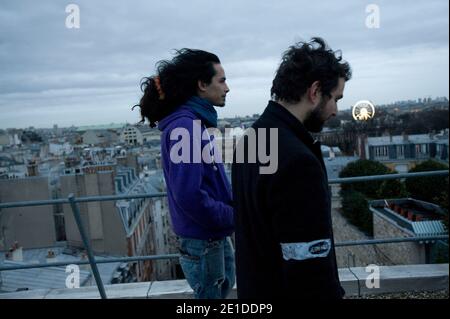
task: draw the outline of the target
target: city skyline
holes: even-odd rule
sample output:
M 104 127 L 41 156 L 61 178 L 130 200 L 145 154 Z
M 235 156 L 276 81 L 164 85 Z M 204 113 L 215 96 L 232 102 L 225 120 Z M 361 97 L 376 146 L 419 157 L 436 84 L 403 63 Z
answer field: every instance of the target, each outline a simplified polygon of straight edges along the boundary
M 43 1 L 37 6 L 30 1 L 4 1 L 0 10 L 0 51 L 2 72 L 0 76 L 0 129 L 34 127 L 38 128 L 63 127 L 124 122 L 134 124 L 140 121 L 138 107 L 132 112 L 130 108 L 140 100 L 139 82 L 143 77 L 154 75 L 156 61 L 172 57 L 175 48 L 190 47 L 204 49 L 218 54 L 224 66 L 230 90 L 225 108 L 218 108 L 219 118 L 261 114 L 270 98 L 269 94 L 272 79 L 283 52 L 295 42 L 317 36 L 323 37 L 334 50 L 341 50 L 343 58 L 351 64 L 354 77 L 347 83 L 344 98 L 338 105 L 341 110 L 347 109 L 360 100 L 371 100 L 377 105 L 424 97 L 448 97 L 448 2 L 444 0 L 419 1 L 406 5 L 397 1 L 377 1 L 373 4 L 378 11 L 378 25 L 371 25 L 370 19 L 376 12 L 369 4 L 354 0 L 339 4 L 328 0 L 327 5 L 289 1 L 278 3 L 247 1 L 243 3 L 236 0 L 218 4 L 200 0 L 194 1 L 188 7 L 184 2 L 154 3 L 136 1 L 113 5 L 103 1 L 90 2 L 82 0 L 73 3 L 78 6 L 80 15 L 79 28 L 67 28 L 67 2 Z
M 20 127 L 0 127 L 0 131 L 3 130 L 15 129 L 20 130 L 26 130 L 31 128 L 36 129 L 50 130 L 55 128 L 55 125 L 59 129 L 67 129 L 73 127 L 77 128 L 86 127 L 99 127 L 103 126 L 110 127 L 108 126 L 129 125 L 140 125 L 149 126 L 148 122 L 143 123 L 138 120 L 132 122 L 125 121 L 125 122 L 118 121 L 114 122 L 100 122 L 88 124 L 84 123 L 79 124 L 63 125 L 56 123 L 46 126 L 37 126 L 33 125 Z M 448 97 L 431 97 L 427 97 L 417 98 L 416 99 L 400 101 L 396 101 L 386 104 L 378 105 L 374 106 L 383 108 L 390 107 L 396 107 L 411 103 L 425 103 L 424 99 L 429 98 L 433 104 L 435 102 L 448 102 Z M 229 120 L 233 119 L 250 117 L 251 118 L 256 115 L 260 115 L 260 113 L 252 113 L 254 114 L 241 115 L 237 115 L 230 117 L 221 117 L 219 116 L 218 120 Z M 338 116 L 340 112 L 350 112 L 352 108 L 348 108 L 344 109 L 338 109 Z M 445 101 L 442 99 L 446 99 Z

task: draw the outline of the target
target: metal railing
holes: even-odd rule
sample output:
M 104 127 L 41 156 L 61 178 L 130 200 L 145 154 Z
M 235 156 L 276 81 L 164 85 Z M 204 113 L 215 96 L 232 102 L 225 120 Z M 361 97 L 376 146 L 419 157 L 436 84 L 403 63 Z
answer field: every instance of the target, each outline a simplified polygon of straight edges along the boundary
M 125 262 L 179 258 L 179 254 L 156 255 L 113 258 L 107 258 L 100 260 L 96 260 L 83 224 L 77 203 L 85 202 L 104 201 L 119 200 L 141 198 L 158 198 L 167 196 L 167 193 L 155 193 L 153 194 L 115 195 L 107 196 L 99 196 L 81 197 L 77 198 L 72 194 L 65 198 L 49 200 L 14 202 L 0 203 L 0 210 L 6 208 L 37 206 L 60 204 L 70 204 L 79 231 L 88 256 L 88 261 L 84 261 L 56 262 L 48 264 L 35 264 L 0 267 L 0 271 L 49 267 L 90 264 L 95 281 L 102 299 L 107 299 L 104 286 L 96 264 L 104 263 Z M 449 174 L 449 170 L 441 170 L 439 171 L 434 171 L 414 173 L 394 174 L 354 177 L 333 179 L 329 180 L 329 184 L 338 184 L 379 180 L 398 179 L 429 176 L 444 176 Z M 443 235 L 439 236 L 418 237 L 396 238 L 391 238 L 371 240 L 340 242 L 335 244 L 336 247 L 352 246 L 359 245 L 370 245 L 384 243 L 415 242 L 441 240 L 448 240 L 448 235 Z

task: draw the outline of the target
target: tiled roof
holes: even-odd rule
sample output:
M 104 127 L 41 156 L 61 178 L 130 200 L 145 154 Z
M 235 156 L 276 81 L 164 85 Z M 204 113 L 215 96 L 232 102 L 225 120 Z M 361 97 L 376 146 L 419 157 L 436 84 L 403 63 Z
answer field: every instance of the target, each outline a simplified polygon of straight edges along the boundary
M 13 292 L 19 290 L 27 290 L 47 288 L 66 288 L 66 279 L 69 273 L 66 273 L 65 267 L 48 267 L 42 268 L 23 269 L 4 271 L 1 274 L 2 282 L 0 286 L 0 291 L 5 292 Z M 89 271 L 84 270 L 80 270 L 80 286 L 84 286 L 91 275 Z M 8 259 L 2 263 L 2 266 L 8 266 L 23 265 L 28 263 L 10 261 Z
M 370 137 L 367 139 L 368 145 L 373 146 L 384 145 L 388 145 L 393 144 L 391 145 L 410 144 L 410 143 L 417 144 L 430 143 L 432 142 L 445 143 L 445 139 L 440 136 L 436 135 L 432 137 L 428 134 L 419 134 L 415 135 L 410 135 L 404 138 L 402 135 L 392 136 Z M 448 135 L 446 141 L 448 142 Z
M 65 272 L 67 266 L 59 266 L 57 267 L 50 267 L 25 269 L 2 271 L 0 274 L 0 278 L 2 282 L 0 286 L 0 292 L 10 292 L 19 289 L 59 288 L 66 288 L 66 279 L 69 273 Z M 81 256 L 63 253 L 65 247 L 52 247 L 48 248 L 27 249 L 23 250 L 23 262 L 5 260 L 5 254 L 0 252 L 0 265 L 4 267 L 23 264 L 24 265 L 42 263 L 46 263 L 46 256 L 49 250 L 53 251 L 56 257 L 54 258 L 55 262 L 68 262 L 81 260 Z M 116 271 L 120 264 L 120 262 L 114 263 L 103 263 L 97 265 L 102 281 L 106 284 L 110 283 Z M 80 265 L 80 286 L 89 285 L 94 281 L 91 275 L 89 265 Z M 108 257 L 95 255 L 95 260 L 101 260 Z

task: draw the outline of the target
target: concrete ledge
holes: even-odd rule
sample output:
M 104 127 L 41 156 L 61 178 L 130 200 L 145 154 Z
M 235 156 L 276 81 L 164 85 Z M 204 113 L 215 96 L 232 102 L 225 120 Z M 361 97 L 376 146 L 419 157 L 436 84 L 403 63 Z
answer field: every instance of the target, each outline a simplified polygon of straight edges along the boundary
M 150 288 L 150 282 L 140 282 L 138 283 L 117 284 L 113 285 L 105 285 L 105 292 L 107 297 L 113 299 L 143 299 L 147 298 L 147 294 Z M 97 286 L 90 286 L 76 289 L 53 289 L 50 293 L 46 295 L 45 299 L 96 299 L 100 298 L 100 295 Z
M 380 282 L 380 287 L 369 289 L 366 285 L 366 281 L 371 272 L 362 267 L 356 267 L 348 269 L 343 268 L 339 269 L 339 275 L 342 285 L 348 296 L 355 296 L 367 294 L 376 294 L 396 292 L 419 291 L 428 291 L 448 289 L 449 285 L 449 264 L 435 264 L 431 265 L 379 266 Z M 105 285 L 106 296 L 112 299 L 148 299 L 193 299 L 193 293 L 186 280 L 162 281 Z M 99 299 L 100 295 L 96 286 L 90 286 L 76 289 L 43 289 L 0 294 L 0 299 Z M 236 285 L 231 294 L 230 299 L 236 298 Z
M 149 291 L 146 298 L 159 299 L 193 299 L 193 291 L 190 287 L 186 280 L 170 280 L 168 281 L 157 281 L 153 282 Z
M 45 299 L 45 296 L 52 290 L 50 289 L 34 289 L 36 290 L 23 291 L 8 293 L 0 293 L 0 299 Z
M 346 291 L 349 296 L 354 295 L 358 295 L 358 282 L 361 295 L 370 294 L 391 293 L 413 291 L 428 291 L 448 289 L 449 285 L 449 264 L 428 264 L 424 265 L 411 265 L 389 266 L 379 266 L 380 281 L 379 288 L 368 288 L 366 284 L 370 271 L 366 271 L 365 267 L 360 267 L 350 268 L 357 278 L 349 289 Z
M 0 299 L 99 299 L 100 295 L 97 286 L 91 286 L 87 287 L 83 287 L 71 289 L 42 289 L 9 293 L 0 294 Z M 143 282 L 139 283 L 118 284 L 112 285 L 105 285 L 105 290 L 107 297 L 112 299 L 116 298 L 125 299 L 146 299 L 151 285 L 151 282 Z
M 342 269 L 338 269 L 340 282 L 342 287 L 346 291 L 346 295 L 350 294 L 354 295 L 354 294 L 358 295 L 358 284 L 357 280 L 355 276 L 349 269 L 341 268 Z

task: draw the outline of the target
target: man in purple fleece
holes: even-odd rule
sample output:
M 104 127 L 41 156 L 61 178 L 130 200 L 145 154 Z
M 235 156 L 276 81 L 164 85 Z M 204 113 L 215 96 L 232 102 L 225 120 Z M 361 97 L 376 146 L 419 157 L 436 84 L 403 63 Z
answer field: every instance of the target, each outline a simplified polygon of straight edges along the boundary
M 235 282 L 234 252 L 229 237 L 234 230 L 234 222 L 231 189 L 220 156 L 215 152 L 214 141 L 209 134 L 207 128 L 217 127 L 217 113 L 214 106 L 224 107 L 226 95 L 229 91 L 223 69 L 217 56 L 205 51 L 189 49 L 178 50 L 173 60 L 160 61 L 157 66 L 157 75 L 145 79 L 141 87 L 144 93 L 139 104 L 143 122 L 146 118 L 152 127 L 157 126 L 162 131 L 161 142 L 161 150 L 164 174 L 166 182 L 170 213 L 174 232 L 179 236 L 181 257 L 180 263 L 187 280 L 194 291 L 196 298 L 226 298 Z

